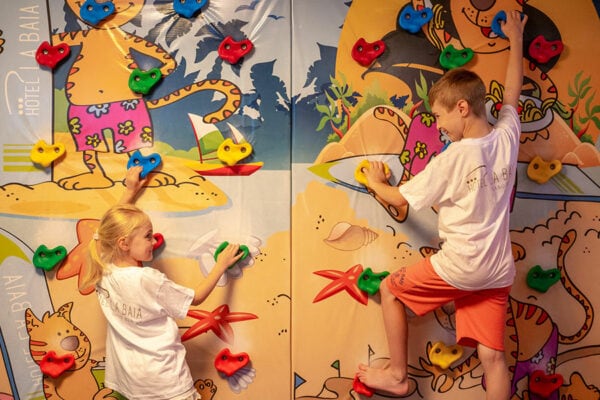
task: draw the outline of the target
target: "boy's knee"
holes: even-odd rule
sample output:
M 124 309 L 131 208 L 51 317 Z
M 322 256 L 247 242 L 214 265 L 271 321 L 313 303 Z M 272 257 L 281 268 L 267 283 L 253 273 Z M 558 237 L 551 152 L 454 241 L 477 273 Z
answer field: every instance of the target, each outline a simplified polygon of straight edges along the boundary
M 478 355 L 479 359 L 484 366 L 488 366 L 500 364 L 505 364 L 506 360 L 504 351 L 497 350 L 493 349 L 481 344 L 477 346 Z

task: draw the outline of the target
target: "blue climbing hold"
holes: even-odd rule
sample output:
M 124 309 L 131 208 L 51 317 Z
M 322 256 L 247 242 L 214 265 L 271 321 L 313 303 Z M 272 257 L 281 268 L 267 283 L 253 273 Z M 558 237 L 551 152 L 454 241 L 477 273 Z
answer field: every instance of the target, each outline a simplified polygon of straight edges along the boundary
M 505 23 L 507 20 L 507 16 L 505 11 L 499 11 L 494 17 L 491 24 L 491 30 L 500 37 L 506 40 L 506 36 L 503 32 L 501 27 L 501 23 Z M 524 15 L 522 12 L 521 15 L 521 21 L 524 17 Z
M 86 0 L 80 8 L 80 16 L 83 21 L 90 24 L 95 26 L 101 21 L 105 19 L 111 15 L 115 12 L 115 8 L 114 4 L 110 1 L 99 3 L 94 0 Z
M 398 22 L 401 28 L 407 31 L 412 33 L 416 33 L 421 30 L 421 28 L 431 20 L 433 16 L 433 12 L 431 8 L 426 7 L 418 9 L 419 10 L 414 9 L 412 5 L 407 5 L 402 9 L 399 17 Z
M 173 0 L 173 7 L 175 12 L 187 18 L 192 18 L 207 2 L 207 0 Z
M 147 156 L 143 156 L 139 150 L 136 150 L 131 156 L 129 160 L 127 165 L 127 169 L 131 168 L 135 166 L 141 166 L 143 171 L 139 174 L 141 178 L 145 178 L 149 173 L 160 165 L 161 161 L 161 156 L 156 153 L 151 154 Z

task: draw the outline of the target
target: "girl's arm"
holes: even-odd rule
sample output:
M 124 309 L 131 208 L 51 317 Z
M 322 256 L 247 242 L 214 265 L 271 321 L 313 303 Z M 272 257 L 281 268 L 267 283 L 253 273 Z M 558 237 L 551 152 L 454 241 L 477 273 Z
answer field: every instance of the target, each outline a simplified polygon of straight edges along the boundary
M 142 171 L 142 166 L 135 166 L 128 169 L 126 174 L 125 181 L 125 185 L 126 189 L 118 203 L 121 204 L 134 204 L 137 196 L 142 187 L 144 186 L 147 181 L 147 177 L 142 179 L 140 178 L 140 174 Z
M 228 268 L 234 264 L 242 257 L 243 253 L 239 251 L 239 245 L 235 244 L 230 244 L 220 252 L 213 268 L 206 278 L 194 289 L 195 293 L 192 301 L 192 305 L 199 305 L 208 297 L 227 268 Z

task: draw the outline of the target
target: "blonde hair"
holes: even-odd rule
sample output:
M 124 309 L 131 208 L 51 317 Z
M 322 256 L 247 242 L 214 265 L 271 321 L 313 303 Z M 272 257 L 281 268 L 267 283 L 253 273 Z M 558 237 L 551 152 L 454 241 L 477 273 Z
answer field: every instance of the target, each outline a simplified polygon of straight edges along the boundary
M 107 265 L 124 255 L 118 244 L 118 240 L 123 237 L 131 235 L 137 229 L 149 220 L 148 215 L 134 205 L 128 204 L 120 204 L 110 208 L 103 216 L 100 221 L 97 231 L 89 244 L 87 262 L 88 267 L 79 285 L 81 290 L 88 288 L 94 285 L 101 279 L 102 275 L 107 269 Z
M 455 107 L 459 100 L 465 100 L 469 105 L 474 114 L 479 117 L 485 117 L 485 104 L 486 90 L 485 85 L 480 77 L 474 72 L 461 68 L 449 70 L 431 88 L 428 95 L 430 107 L 436 103 L 447 111 L 451 111 Z

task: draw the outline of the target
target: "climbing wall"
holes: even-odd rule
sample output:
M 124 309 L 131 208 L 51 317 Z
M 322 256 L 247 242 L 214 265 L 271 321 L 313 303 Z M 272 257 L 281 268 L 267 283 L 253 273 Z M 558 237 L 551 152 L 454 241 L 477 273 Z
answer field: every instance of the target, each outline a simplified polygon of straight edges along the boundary
M 47 1 L 31 0 L 3 4 L 0 16 L 0 70 L 5 98 L 0 104 L 0 400 L 60 398 L 77 400 L 120 396 L 104 385 L 106 326 L 93 288 L 79 288 L 78 281 L 85 268 L 85 252 L 103 212 L 121 196 L 126 168 L 142 164 L 151 179 L 136 203 L 150 214 L 158 240 L 153 266 L 180 284 L 191 286 L 204 279 L 214 264 L 213 255 L 223 241 L 244 243 L 249 255 L 225 274 L 210 297 L 178 322 L 196 387 L 203 399 L 388 399 L 353 380 L 359 363 L 384 366 L 389 357 L 379 305 L 378 284 L 387 273 L 414 263 L 440 249 L 435 210 L 397 209 L 370 196 L 356 171 L 365 160 L 383 160 L 389 167 L 395 186 L 419 172 L 447 145 L 438 133 L 428 103 L 427 90 L 447 70 L 462 66 L 480 74 L 488 89 L 488 120 L 496 121 L 509 43 L 496 30 L 501 12 L 517 8 L 529 16 L 525 34 L 524 81 L 520 107 L 522 134 L 511 215 L 511 236 L 517 271 L 506 319 L 506 344 L 513 399 L 599 399 L 600 331 L 594 317 L 600 303 L 600 211 L 600 108 L 596 93 L 600 86 L 600 45 L 589 39 L 600 36 L 600 15 L 595 2 L 432 0 L 267 0 L 186 2 L 178 0 Z M 482 399 L 485 390 L 481 367 L 474 349 L 455 346 L 454 306 L 449 304 L 432 313 L 409 321 L 409 399 Z

